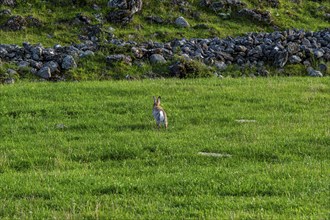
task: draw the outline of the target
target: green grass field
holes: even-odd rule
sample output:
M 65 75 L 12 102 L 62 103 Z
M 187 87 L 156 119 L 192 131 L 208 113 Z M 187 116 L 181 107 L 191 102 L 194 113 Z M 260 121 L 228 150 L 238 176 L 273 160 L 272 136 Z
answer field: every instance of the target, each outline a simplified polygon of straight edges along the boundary
M 66 83 L 44 83 L 20 82 L 13 85 L 0 85 L 0 219 L 227 219 L 329 219 L 330 145 L 330 78 L 275 78 L 217 79 L 120 81 Z M 162 95 L 162 105 L 167 112 L 169 120 L 169 130 L 157 129 L 151 113 L 153 95 Z M 217 153 L 217 157 L 199 153 Z

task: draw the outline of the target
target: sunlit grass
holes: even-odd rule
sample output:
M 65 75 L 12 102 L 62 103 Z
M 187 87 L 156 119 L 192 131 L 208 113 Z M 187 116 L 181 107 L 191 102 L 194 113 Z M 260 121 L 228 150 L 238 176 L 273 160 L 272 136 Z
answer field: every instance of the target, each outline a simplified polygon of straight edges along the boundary
M 12 85 L 0 86 L 0 179 L 0 215 L 1 219 L 24 218 L 113 218 L 119 219 L 154 218 L 260 218 L 265 219 L 326 218 L 328 213 L 329 161 L 330 138 L 328 108 L 330 90 L 328 78 L 304 78 L 228 79 L 221 80 L 213 79 L 187 80 L 161 80 L 61 83 L 30 83 L 22 82 Z M 167 112 L 169 120 L 168 131 L 157 129 L 151 113 L 153 95 L 162 95 L 162 105 Z M 202 156 L 199 152 L 215 153 L 228 156 L 218 157 Z

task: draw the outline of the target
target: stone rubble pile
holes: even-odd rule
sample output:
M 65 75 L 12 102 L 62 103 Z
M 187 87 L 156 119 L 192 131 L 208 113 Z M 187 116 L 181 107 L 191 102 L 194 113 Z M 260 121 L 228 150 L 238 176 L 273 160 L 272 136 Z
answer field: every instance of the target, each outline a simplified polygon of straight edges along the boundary
M 69 46 L 65 46 L 57 45 L 51 48 L 46 48 L 41 45 L 42 44 L 32 45 L 28 43 L 23 43 L 22 47 L 16 45 L 0 44 L 0 60 L 15 63 L 18 67 L 20 69 L 28 68 L 31 72 L 40 77 L 46 79 L 55 79 L 61 76 L 60 72 L 61 73 L 67 70 L 77 67 L 77 62 L 79 57 L 83 57 L 93 55 L 95 50 L 97 49 L 97 45 L 90 41 L 83 44 L 77 44 Z
M 253 20 L 261 23 L 270 24 L 272 23 L 272 20 L 271 15 L 269 11 L 262 11 L 255 9 L 250 9 L 244 8 L 239 11 L 238 10 L 238 15 L 241 16 L 246 17 Z
M 110 0 L 108 3 L 108 7 L 112 9 L 112 11 L 108 14 L 107 19 L 109 22 L 116 23 L 126 24 L 130 22 L 132 19 L 134 14 L 135 14 L 142 10 L 142 0 Z
M 40 27 L 42 26 L 42 22 L 30 15 L 30 16 L 25 17 L 18 15 L 12 15 L 14 16 L 10 16 L 6 22 L 2 25 L 1 24 L 0 29 L 7 31 L 17 31 L 25 29 L 27 27 Z M 2 14 L 7 15 L 11 15 L 11 14 L 10 10 L 2 10 L 1 12 L 0 10 L 0 15 Z
M 125 41 L 114 38 L 108 40 L 107 44 L 114 46 L 131 48 L 131 53 L 127 54 L 109 54 L 104 61 L 113 66 L 118 62 L 123 62 L 128 65 L 132 65 L 135 61 L 142 62 L 147 61 L 152 64 L 172 62 L 176 54 L 187 60 L 198 60 L 210 66 L 214 66 L 220 71 L 225 70 L 228 65 L 234 64 L 244 68 L 252 67 L 262 67 L 265 65 L 270 65 L 281 68 L 288 64 L 304 64 L 306 68 L 311 66 L 315 61 L 322 61 L 326 63 L 330 61 L 330 28 L 317 32 L 298 30 L 276 31 L 272 33 L 251 33 L 238 37 L 229 37 L 225 39 L 215 38 L 204 39 L 200 38 L 188 39 L 177 39 L 166 43 L 154 42 L 138 43 L 134 41 Z M 0 61 L 16 63 L 18 69 L 27 68 L 34 74 L 45 79 L 55 80 L 61 76 L 66 71 L 77 67 L 79 58 L 91 56 L 99 49 L 98 43 L 88 40 L 84 43 L 67 46 L 56 45 L 50 48 L 45 48 L 40 44 L 32 45 L 28 43 L 23 43 L 22 47 L 15 45 L 0 44 Z M 322 76 L 322 73 L 313 71 L 310 67 L 307 72 L 312 76 Z M 261 68 L 260 75 L 267 75 Z M 323 70 L 327 71 L 327 66 L 323 64 Z
M 276 67 L 281 68 L 288 64 L 296 64 L 300 63 L 309 66 L 315 60 L 322 60 L 325 62 L 330 62 L 330 29 L 326 29 L 321 31 L 315 32 L 299 30 L 276 31 L 272 33 L 250 33 L 243 36 L 234 38 L 230 37 L 223 39 L 218 38 L 206 39 L 187 39 L 175 40 L 165 43 L 151 42 L 140 44 L 133 42 L 126 42 L 114 39 L 109 42 L 118 46 L 131 46 L 131 50 L 133 55 L 132 60 L 137 59 L 149 59 L 154 54 L 160 54 L 167 60 L 172 59 L 175 53 L 191 59 L 197 59 L 209 65 L 219 65 L 219 62 L 227 65 L 232 64 L 236 64 L 240 66 L 249 66 L 253 65 L 260 66 L 267 63 Z
M 12 6 L 12 7 L 16 5 L 16 0 L 0 0 L 0 5 L 11 6 Z
M 225 0 L 217 1 L 207 0 L 203 0 L 199 3 L 203 6 L 209 7 L 211 9 L 215 11 L 221 11 L 231 9 L 231 10 L 236 9 L 234 10 L 240 9 L 244 7 L 246 7 L 246 5 L 245 3 L 240 1 L 241 0 Z

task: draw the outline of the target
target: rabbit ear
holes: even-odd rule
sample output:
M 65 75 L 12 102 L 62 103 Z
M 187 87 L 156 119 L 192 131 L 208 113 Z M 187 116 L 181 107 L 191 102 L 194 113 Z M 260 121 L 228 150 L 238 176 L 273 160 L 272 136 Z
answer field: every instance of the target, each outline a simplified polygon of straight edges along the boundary
M 154 103 L 156 103 L 156 98 L 157 97 L 153 96 Z
M 157 101 L 160 105 L 161 98 L 160 95 L 157 99 Z

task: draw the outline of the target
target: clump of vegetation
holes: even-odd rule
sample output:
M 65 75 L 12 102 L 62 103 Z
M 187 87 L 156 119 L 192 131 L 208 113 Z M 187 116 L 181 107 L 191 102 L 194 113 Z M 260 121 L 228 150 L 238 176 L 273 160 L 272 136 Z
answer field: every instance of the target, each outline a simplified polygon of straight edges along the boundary
M 193 78 L 208 77 L 212 76 L 214 72 L 214 68 L 209 67 L 207 66 L 203 63 L 196 60 L 193 60 L 181 58 L 169 67 L 169 76 L 173 77 L 184 78 Z

